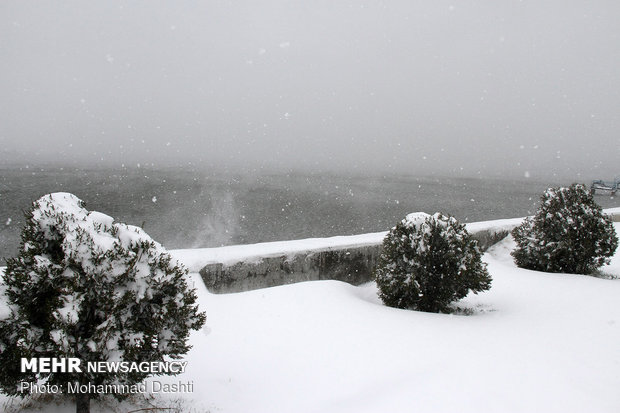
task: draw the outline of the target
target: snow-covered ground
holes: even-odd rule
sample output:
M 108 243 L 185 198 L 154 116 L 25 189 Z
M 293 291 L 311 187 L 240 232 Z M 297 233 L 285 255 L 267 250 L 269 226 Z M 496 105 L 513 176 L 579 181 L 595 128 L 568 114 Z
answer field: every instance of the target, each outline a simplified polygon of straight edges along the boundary
M 509 254 L 514 245 L 510 238 L 489 249 L 483 258 L 493 278 L 492 290 L 466 298 L 457 304 L 473 315 L 432 314 L 387 308 L 377 299 L 375 283 L 355 287 L 338 281 L 315 281 L 226 295 L 211 294 L 204 287 L 197 273 L 191 274 L 199 293 L 199 303 L 208 316 L 205 328 L 191 337 L 193 348 L 187 356 L 188 370 L 184 375 L 165 379 L 170 382 L 194 382 L 194 393 L 170 395 L 188 411 L 199 412 L 477 412 L 620 412 L 620 279 L 605 279 L 589 276 L 541 273 L 516 268 Z M 620 277 L 620 256 L 620 252 L 602 272 Z M 55 407 L 56 412 L 73 411 L 72 407 Z M 620 223 L 615 223 L 616 232 L 620 234 Z M 156 404 L 164 404 L 166 399 L 159 399 Z
M 620 280 L 607 280 L 588 276 L 540 273 L 516 268 L 509 254 L 513 245 L 510 239 L 495 246 L 484 257 L 494 278 L 491 291 L 465 298 L 458 305 L 474 310 L 470 316 L 431 314 L 387 308 L 378 300 L 374 283 L 356 287 L 335 281 L 309 282 L 229 295 L 212 295 L 200 287 L 200 299 L 209 316 L 206 330 L 193 336 L 194 348 L 188 358 L 190 365 L 187 377 L 196 383 L 195 397 L 207 410 L 227 412 L 540 412 L 620 412 Z M 606 271 L 620 275 L 620 257 L 619 253 Z

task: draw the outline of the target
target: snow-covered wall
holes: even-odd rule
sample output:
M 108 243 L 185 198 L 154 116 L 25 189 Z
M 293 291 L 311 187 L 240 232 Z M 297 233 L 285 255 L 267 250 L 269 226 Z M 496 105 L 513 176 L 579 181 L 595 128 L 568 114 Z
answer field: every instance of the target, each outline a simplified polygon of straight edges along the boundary
M 273 257 L 266 257 L 256 261 L 242 261 L 227 266 L 220 263 L 206 265 L 199 272 L 208 290 L 212 292 L 221 293 L 236 292 L 287 284 L 303 281 L 328 279 L 344 281 L 356 285 L 369 281 L 371 272 L 380 252 L 380 245 L 373 245 L 330 249 L 324 250 L 310 250 Z
M 618 208 L 609 208 L 604 210 L 604 212 L 610 215 L 611 215 L 613 221 L 616 222 L 620 222 L 620 207 Z
M 340 280 L 356 285 L 370 281 L 376 261 L 379 256 L 385 232 L 367 234 L 264 243 L 211 248 L 172 251 L 175 256 L 189 268 L 191 272 L 199 272 L 207 288 L 213 293 L 230 293 L 312 280 Z M 479 222 L 466 224 L 467 229 L 479 243 L 480 248 L 484 251 L 508 235 L 511 230 L 522 222 L 523 218 L 516 218 Z M 604 210 L 616 221 L 620 221 L 620 208 Z
M 211 292 L 220 293 L 237 292 L 311 280 L 338 280 L 357 285 L 370 281 L 376 261 L 379 256 L 382 242 L 386 232 L 368 234 L 278 242 L 189 250 L 174 250 L 173 254 L 194 272 L 199 272 L 206 286 Z M 502 239 L 517 225 L 521 222 L 523 218 L 518 218 L 466 224 L 468 231 L 477 239 L 482 250 L 486 249 Z

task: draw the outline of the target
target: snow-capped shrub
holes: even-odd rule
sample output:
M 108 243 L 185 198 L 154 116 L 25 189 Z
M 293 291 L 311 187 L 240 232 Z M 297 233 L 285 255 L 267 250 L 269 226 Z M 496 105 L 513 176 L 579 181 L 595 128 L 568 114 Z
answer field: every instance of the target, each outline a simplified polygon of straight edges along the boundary
M 412 213 L 388 232 L 383 242 L 383 250 L 375 271 L 375 278 L 380 291 L 379 296 L 386 305 L 399 308 L 407 308 L 430 312 L 448 312 L 450 303 L 465 297 L 471 290 L 475 293 L 489 289 L 492 282 L 485 265 L 481 260 L 481 255 L 476 242 L 456 219 L 437 213 L 433 216 L 423 213 Z
M 618 241 L 610 218 L 604 214 L 585 185 L 581 184 L 574 184 L 569 187 L 547 189 L 541 198 L 541 205 L 534 216 L 526 218 L 524 222 L 511 232 L 518 246 L 511 254 L 519 267 L 540 271 L 588 274 L 609 261 L 617 247 Z
M 20 373 L 20 357 L 73 357 L 81 360 L 83 367 L 89 361 L 109 361 L 154 362 L 180 357 L 190 349 L 187 341 L 190 331 L 201 328 L 205 321 L 205 314 L 198 312 L 195 291 L 186 284 L 187 271 L 171 257 L 161 245 L 153 241 L 141 228 L 114 222 L 113 218 L 98 212 L 88 212 L 79 198 L 67 193 L 53 193 L 45 196 L 34 202 L 27 215 L 18 256 L 7 260 L 7 266 L 0 291 L 7 306 L 0 313 L 0 387 L 6 394 L 19 394 L 19 382 L 45 379 L 51 385 L 57 384 L 66 386 L 67 382 L 83 384 L 136 384 L 150 375 L 144 372 L 88 373 L 84 367 L 81 373 Z M 91 394 L 78 393 L 76 397 L 77 411 L 87 411 Z

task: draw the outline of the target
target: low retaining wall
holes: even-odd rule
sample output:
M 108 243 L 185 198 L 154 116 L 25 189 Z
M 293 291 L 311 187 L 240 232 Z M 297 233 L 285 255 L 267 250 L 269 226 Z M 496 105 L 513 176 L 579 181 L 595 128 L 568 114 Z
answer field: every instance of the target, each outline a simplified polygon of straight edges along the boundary
M 375 245 L 319 251 L 309 251 L 274 257 L 266 257 L 257 262 L 240 262 L 230 265 L 225 265 L 221 263 L 205 265 L 199 272 L 208 290 L 215 293 L 224 293 L 237 292 L 313 280 L 339 280 L 358 285 L 370 280 L 372 270 L 380 253 L 381 245 Z
M 257 257 L 232 263 L 215 263 L 204 265 L 199 272 L 208 290 L 214 293 L 225 293 L 238 292 L 311 280 L 340 280 L 356 285 L 371 281 L 374 267 L 381 252 L 381 236 L 373 245 L 328 247 L 264 257 Z M 503 225 L 477 228 L 475 224 L 469 224 L 475 227 L 469 230 L 473 237 L 478 240 L 481 250 L 485 251 L 491 246 L 506 237 L 512 228 L 518 224 L 520 220 L 502 220 Z
M 183 251 L 177 251 L 182 261 L 189 262 L 190 271 L 198 271 L 209 291 L 216 293 L 231 293 L 312 280 L 338 280 L 358 285 L 372 280 L 372 273 L 381 251 L 381 244 L 386 232 L 356 236 L 257 244 L 246 246 L 223 247 L 218 249 L 206 249 L 203 254 L 198 250 L 188 250 L 192 257 L 183 257 Z M 467 231 L 477 240 L 482 251 L 484 251 L 507 236 L 513 228 L 521 223 L 523 218 L 517 218 L 465 224 Z M 620 220 L 620 208 L 604 210 L 616 221 Z M 311 245 L 304 249 L 305 244 Z

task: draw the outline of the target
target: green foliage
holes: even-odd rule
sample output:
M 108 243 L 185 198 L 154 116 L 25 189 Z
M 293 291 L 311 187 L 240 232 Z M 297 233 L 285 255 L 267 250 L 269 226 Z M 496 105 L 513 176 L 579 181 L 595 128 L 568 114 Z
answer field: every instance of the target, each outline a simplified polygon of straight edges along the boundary
M 475 240 L 469 235 L 464 226 L 452 217 L 446 217 L 438 213 L 432 216 L 422 213 L 415 213 L 407 216 L 388 233 L 383 242 L 383 250 L 375 271 L 375 278 L 380 291 L 379 296 L 386 305 L 399 308 L 406 308 L 429 312 L 448 312 L 450 303 L 465 297 L 471 290 L 475 293 L 490 289 L 491 280 Z
M 511 254 L 519 267 L 540 271 L 589 274 L 599 267 L 609 262 L 617 247 L 618 241 L 610 218 L 604 214 L 584 184 L 574 184 L 567 188 L 548 188 L 541 198 L 541 204 L 534 217 L 529 217 L 511 232 L 518 246 Z
M 82 201 L 70 194 L 54 193 L 35 201 L 27 215 L 18 257 L 7 259 L 0 300 L 9 307 L 0 316 L 0 390 L 10 395 L 19 394 L 19 384 L 23 381 L 47 380 L 50 385 L 71 382 L 83 384 L 135 384 L 145 379 L 150 374 L 141 372 L 89 373 L 20 373 L 20 357 L 73 357 L 81 359 L 83 367 L 88 361 L 161 361 L 182 356 L 191 348 L 187 342 L 190 331 L 201 328 L 205 321 L 205 314 L 198 312 L 195 290 L 187 285 L 187 271 L 140 228 L 114 222 L 111 217 L 84 209 Z

